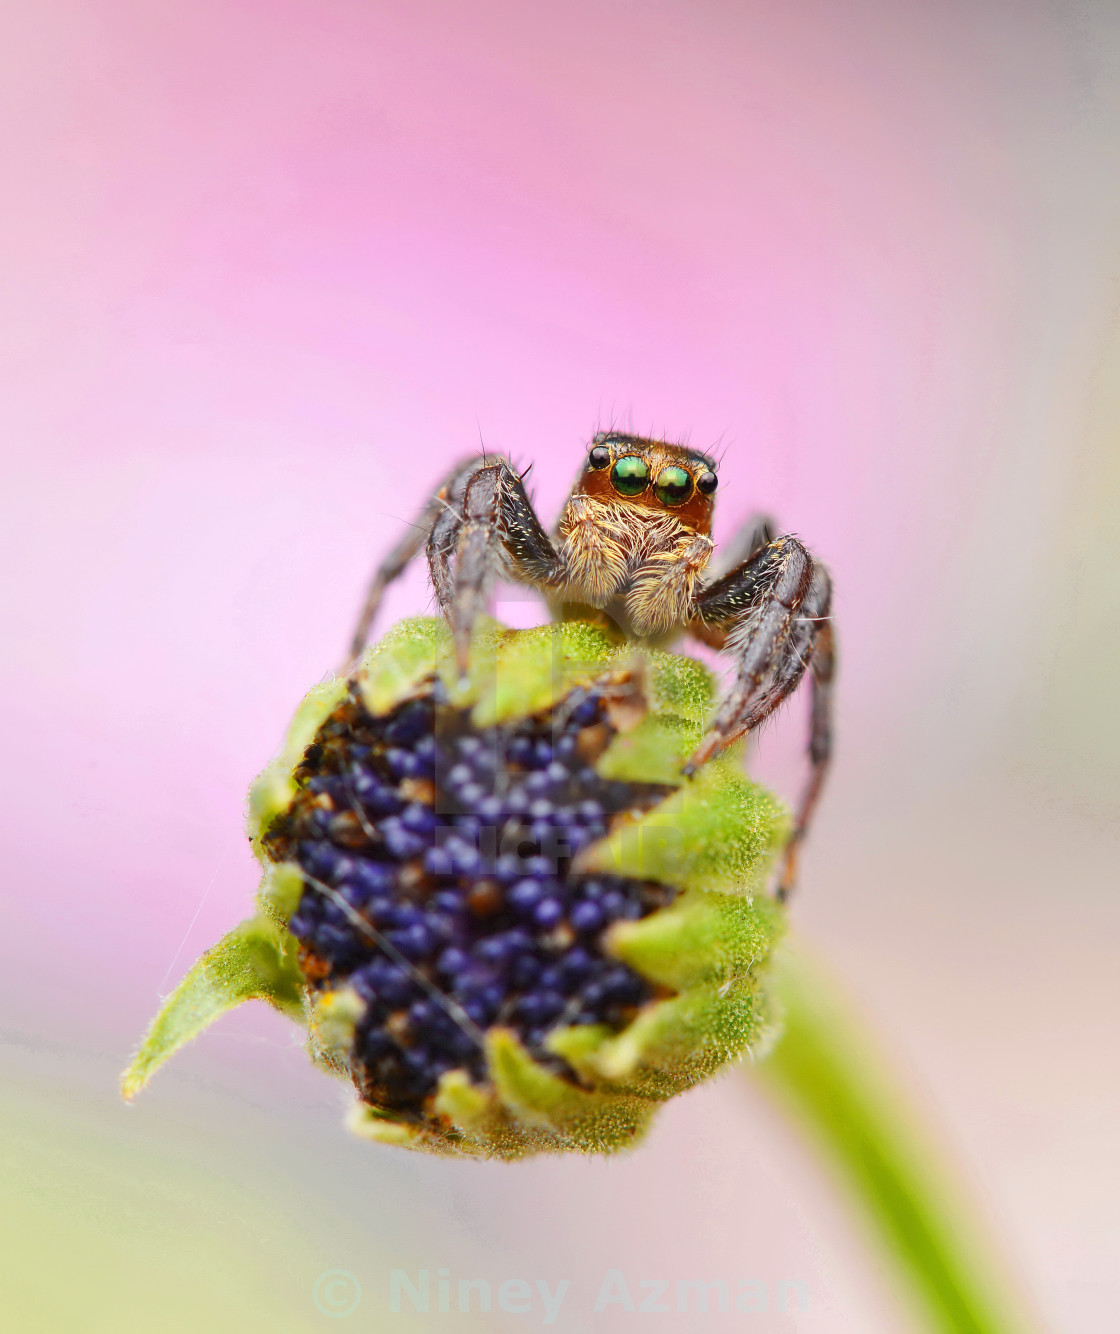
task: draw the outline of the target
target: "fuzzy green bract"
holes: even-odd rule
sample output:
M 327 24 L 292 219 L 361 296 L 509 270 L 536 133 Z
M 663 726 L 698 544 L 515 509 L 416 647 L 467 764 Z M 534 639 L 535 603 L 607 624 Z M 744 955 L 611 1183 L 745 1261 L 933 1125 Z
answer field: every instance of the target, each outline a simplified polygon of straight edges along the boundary
M 140 1050 L 122 1078 L 122 1092 L 127 1099 L 140 1090 L 166 1058 L 228 1010 L 249 999 L 264 999 L 298 1022 L 304 1017 L 304 981 L 298 965 L 296 941 L 285 928 L 261 914 L 241 923 L 198 959 L 164 1004 L 152 1024 Z
M 595 761 L 603 777 L 676 788 L 650 810 L 584 850 L 572 869 L 655 880 L 678 890 L 670 904 L 637 921 L 617 922 L 603 937 L 603 948 L 652 984 L 654 996 L 619 1033 L 597 1024 L 553 1028 L 546 1043 L 567 1074 L 540 1065 L 511 1032 L 496 1026 L 485 1033 L 486 1080 L 474 1083 L 462 1069 L 442 1076 L 428 1116 L 410 1119 L 364 1103 L 355 1107 L 351 1127 L 374 1140 L 440 1153 L 513 1158 L 544 1151 L 611 1152 L 636 1143 L 660 1102 L 706 1078 L 749 1050 L 760 1053 L 774 1036 L 776 1025 L 766 986 L 769 960 L 784 925 L 780 907 L 761 891 L 767 870 L 788 832 L 788 812 L 774 797 L 746 777 L 736 752 L 718 758 L 686 782 L 679 772 L 701 735 L 715 695 L 711 674 L 695 659 L 634 646 L 592 622 L 577 620 L 516 632 L 486 621 L 475 634 L 467 680 L 459 680 L 445 623 L 433 618 L 403 620 L 366 653 L 354 677 L 367 711 L 382 716 L 438 674 L 457 708 L 470 709 L 472 725 L 485 728 L 552 708 L 572 689 L 607 677 L 630 680 L 647 709 Z M 298 867 L 268 861 L 260 840 L 298 791 L 294 771 L 321 724 L 346 694 L 348 682 L 336 681 L 311 690 L 297 712 L 280 757 L 255 781 L 249 796 L 249 836 L 265 867 L 256 913 L 203 955 L 163 1005 L 122 1083 L 126 1097 L 138 1091 L 163 1061 L 225 1011 L 248 999 L 263 999 L 306 1028 L 312 1057 L 332 1073 L 347 1076 L 347 1053 L 360 1005 L 348 989 L 312 992 L 299 969 L 297 942 L 285 926 L 303 890 Z

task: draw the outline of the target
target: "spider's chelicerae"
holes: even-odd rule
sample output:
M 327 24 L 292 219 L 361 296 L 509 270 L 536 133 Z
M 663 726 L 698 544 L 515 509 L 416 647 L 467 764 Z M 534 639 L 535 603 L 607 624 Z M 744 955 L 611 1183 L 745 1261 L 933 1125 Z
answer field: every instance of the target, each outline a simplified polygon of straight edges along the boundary
M 780 898 L 792 888 L 798 851 L 819 796 L 831 752 L 830 700 L 834 661 L 830 576 L 795 535 L 777 535 L 770 519 L 760 515 L 747 522 L 720 574 L 704 577 L 715 548 L 710 533 L 718 478 L 713 459 L 691 448 L 616 432 L 597 433 L 553 535 L 540 523 L 520 476 L 505 457 L 488 454 L 458 463 L 427 503 L 418 521 L 375 572 L 351 647 L 352 658 L 363 650 L 384 591 L 425 543 L 434 592 L 450 625 L 460 666 L 465 670 L 472 628 L 498 578 L 539 588 L 556 610 L 582 605 L 603 610 L 628 636 L 661 642 L 682 631 L 732 656 L 737 675 L 685 769 L 687 776 L 722 749 L 756 728 L 792 693 L 808 670 L 811 682 L 810 777 L 800 800 L 779 878 Z

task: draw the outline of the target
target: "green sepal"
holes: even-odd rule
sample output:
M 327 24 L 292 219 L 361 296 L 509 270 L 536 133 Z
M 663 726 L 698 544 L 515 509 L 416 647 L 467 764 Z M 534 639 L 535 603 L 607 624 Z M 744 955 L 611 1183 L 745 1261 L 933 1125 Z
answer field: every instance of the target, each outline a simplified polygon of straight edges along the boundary
M 495 1106 L 492 1092 L 473 1083 L 467 1071 L 460 1069 L 445 1072 L 440 1078 L 436 1094 L 433 1100 L 433 1112 L 469 1135 L 484 1136 L 493 1128 Z
M 605 1041 L 614 1036 L 614 1030 L 606 1024 L 577 1024 L 552 1030 L 544 1037 L 544 1045 L 549 1051 L 565 1060 L 579 1074 L 590 1073 L 592 1060 Z
M 278 757 L 262 771 L 250 788 L 248 804 L 248 832 L 256 854 L 267 864 L 260 840 L 276 817 L 286 811 L 298 789 L 293 774 L 305 751 L 321 725 L 347 693 L 347 680 L 339 678 L 312 688 L 297 709 Z
M 596 771 L 606 779 L 672 785 L 680 785 L 683 781 L 680 770 L 698 744 L 703 731 L 700 725 L 675 715 L 649 713 L 630 731 L 616 735 L 596 764 Z
M 200 957 L 160 1008 L 129 1068 L 122 1074 L 121 1087 L 125 1099 L 134 1096 L 163 1062 L 225 1012 L 250 999 L 263 999 L 297 1022 L 305 1022 L 304 983 L 298 964 L 296 940 L 264 914 L 243 921 Z
M 702 725 L 707 721 L 714 703 L 715 683 L 712 674 L 706 666 L 696 659 L 687 656 L 648 648 L 643 652 L 648 665 L 648 692 L 651 709 L 657 714 L 670 713 L 690 722 Z
M 605 934 L 604 948 L 650 981 L 678 992 L 706 982 L 722 983 L 763 967 L 784 929 L 784 910 L 773 899 L 695 890 L 684 892 L 670 905 L 638 921 L 615 923 Z
M 590 847 L 577 860 L 577 870 L 603 872 L 653 880 L 686 889 L 708 889 L 735 892 L 748 891 L 761 885 L 775 852 L 783 845 L 789 830 L 788 812 L 775 796 L 737 771 L 731 760 L 721 758 L 704 767 L 692 780 L 636 820 Z
M 444 618 L 414 617 L 399 622 L 374 646 L 367 650 L 358 667 L 356 675 L 364 705 L 375 716 L 383 716 L 416 691 L 421 684 L 435 676 L 440 676 L 453 706 L 467 707 L 477 700 L 494 676 L 496 659 L 500 646 L 513 633 L 488 617 L 480 617 L 472 633 L 468 675 L 462 679 L 455 657 L 451 632 Z
M 304 890 L 304 880 L 302 871 L 297 862 L 283 862 L 267 864 L 257 894 L 257 902 L 260 910 L 281 926 L 285 927 L 298 906 Z
M 397 623 L 373 646 L 366 650 L 355 673 L 365 707 L 376 717 L 387 713 L 412 692 L 420 683 L 433 675 L 450 650 L 451 634 L 444 618 L 410 617 Z
M 699 1082 L 750 1049 L 756 1053 L 768 1048 L 776 1029 L 767 995 L 755 975 L 749 974 L 732 982 L 695 987 L 673 998 L 648 1004 L 625 1030 L 602 1043 L 585 1064 L 604 1081 L 629 1088 L 650 1098 L 665 1099 Z
M 647 664 L 650 702 L 655 711 L 675 714 L 687 722 L 701 724 L 710 711 L 714 686 L 708 669 L 697 660 L 655 650 L 637 650 L 603 624 L 571 620 L 514 632 L 487 618 L 481 618 L 473 633 L 468 678 L 461 682 L 448 626 L 442 618 L 414 617 L 399 622 L 363 656 L 356 673 L 365 705 L 375 716 L 387 713 L 431 676 L 439 674 L 457 706 L 473 705 L 472 722 L 480 728 L 543 711 L 579 682 L 589 681 L 606 669 L 630 667 L 636 656 Z
M 595 767 L 603 777 L 615 780 L 680 785 L 683 764 L 699 745 L 712 702 L 715 687 L 710 671 L 697 660 L 652 649 L 637 649 L 632 644 L 616 651 L 613 665 L 624 668 L 642 667 L 645 693 L 650 710 L 637 726 L 615 737 Z
M 618 641 L 601 628 L 581 621 L 574 621 L 538 627 L 507 635 L 488 664 L 483 660 L 477 673 L 472 669 L 472 724 L 481 728 L 530 715 L 549 708 L 577 683 L 588 682 L 603 671 L 617 652 Z
M 576 1149 L 586 1152 L 612 1152 L 635 1144 L 646 1130 L 657 1104 L 634 1093 L 587 1091 L 549 1071 L 532 1058 L 513 1032 L 494 1028 L 487 1036 L 488 1069 L 500 1100 L 522 1126 L 536 1130 L 556 1150 Z
M 427 1130 L 428 1138 L 417 1146 L 438 1154 L 514 1160 L 535 1153 L 556 1150 L 554 1139 L 536 1127 L 520 1123 L 503 1104 L 493 1084 L 477 1085 L 465 1069 L 448 1071 L 441 1077 L 432 1105 L 435 1121 Z
M 544 1068 L 530 1055 L 512 1031 L 494 1029 L 485 1041 L 490 1083 L 476 1086 L 463 1069 L 443 1074 L 431 1108 L 435 1119 L 424 1123 L 410 1122 L 365 1106 L 354 1111 L 350 1127 L 370 1139 L 441 1155 L 517 1159 L 533 1154 L 568 1152 L 609 1153 L 635 1145 L 648 1127 L 657 1104 L 640 1094 L 615 1089 L 585 1090 Z
M 516 1160 L 538 1152 L 556 1151 L 557 1143 L 534 1129 L 518 1125 L 497 1100 L 492 1089 L 482 1089 L 472 1084 L 465 1070 L 445 1072 L 433 1102 L 434 1120 L 416 1121 L 364 1104 L 355 1105 L 348 1118 L 348 1128 L 360 1136 L 378 1143 L 443 1157 Z
M 577 1151 L 609 1153 L 635 1145 L 647 1129 L 657 1104 L 640 1095 L 617 1090 L 586 1091 L 545 1069 L 533 1059 L 513 1033 L 494 1029 L 486 1039 L 490 1081 L 486 1086 L 475 1085 L 463 1069 L 443 1074 L 432 1105 L 433 1119 L 419 1124 L 364 1105 L 355 1108 L 348 1122 L 352 1131 L 376 1141 L 439 1155 L 513 1160 L 534 1154 Z
M 439 663 L 438 671 L 452 705 L 461 708 L 469 708 L 485 693 L 494 679 L 499 655 L 504 643 L 515 633 L 488 617 L 480 617 L 472 630 L 468 673 L 464 676 L 460 669 L 453 650 L 449 647 Z
M 366 1104 L 359 1103 L 353 1106 L 347 1118 L 347 1128 L 359 1137 L 390 1146 L 417 1149 L 430 1147 L 426 1142 L 429 1138 L 420 1127 L 400 1120 Z
M 472 635 L 469 672 L 465 681 L 461 680 L 447 623 L 441 618 L 413 617 L 396 624 L 377 645 L 367 651 L 356 673 L 366 708 L 377 716 L 388 712 L 431 676 L 439 675 L 456 707 L 471 707 L 474 726 L 485 727 L 547 709 L 577 681 L 592 679 L 616 658 L 620 641 L 601 627 L 577 621 L 514 632 L 487 618 L 481 618 Z
M 354 988 L 344 986 L 338 989 L 319 992 L 314 998 L 309 1015 L 309 1042 L 313 1058 L 341 1077 L 350 1077 L 350 1055 L 357 1025 L 366 1011 L 366 1004 Z

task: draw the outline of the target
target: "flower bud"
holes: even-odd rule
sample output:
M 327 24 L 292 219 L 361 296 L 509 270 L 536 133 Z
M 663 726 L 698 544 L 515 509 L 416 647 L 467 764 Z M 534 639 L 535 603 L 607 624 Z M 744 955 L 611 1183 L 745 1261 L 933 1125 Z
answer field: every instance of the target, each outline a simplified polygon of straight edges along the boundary
M 718 757 L 685 782 L 680 770 L 699 740 L 713 698 L 711 677 L 698 661 L 630 645 L 581 620 L 516 633 L 488 624 L 475 634 L 468 680 L 460 681 L 444 622 L 420 617 L 399 624 L 365 656 L 353 677 L 313 689 L 298 710 L 282 754 L 252 786 L 248 833 L 265 869 L 257 912 L 204 956 L 165 1004 L 124 1083 L 131 1095 L 163 1059 L 224 1009 L 256 995 L 305 1023 L 314 1060 L 352 1081 L 358 1095 L 352 1128 L 376 1140 L 442 1153 L 511 1157 L 542 1151 L 611 1151 L 636 1142 L 658 1104 L 768 1039 L 773 1026 L 764 986 L 767 963 L 783 923 L 779 906 L 761 892 L 767 868 L 789 829 L 785 809 L 742 774 L 736 753 Z

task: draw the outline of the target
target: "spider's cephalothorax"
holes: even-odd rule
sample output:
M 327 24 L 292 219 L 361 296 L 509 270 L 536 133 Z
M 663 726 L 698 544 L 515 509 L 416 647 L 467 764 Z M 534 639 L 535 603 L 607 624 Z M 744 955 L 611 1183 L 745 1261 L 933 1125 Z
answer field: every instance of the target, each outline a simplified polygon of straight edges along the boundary
M 420 519 L 376 571 L 350 650 L 355 658 L 363 649 L 385 588 L 425 543 L 434 591 L 453 632 L 459 662 L 465 671 L 472 630 L 498 578 L 536 586 L 554 606 L 578 604 L 601 609 L 631 636 L 663 639 L 681 630 L 734 657 L 738 674 L 686 769 L 687 774 L 762 723 L 792 693 L 808 669 L 813 688 L 809 782 L 798 809 L 779 884 L 782 896 L 791 888 L 799 848 L 818 798 L 831 751 L 830 698 L 834 662 L 830 580 L 826 570 L 794 535 L 779 536 L 766 516 L 751 519 L 732 548 L 732 558 L 713 579 L 703 578 L 715 548 L 710 535 L 717 476 L 713 460 L 691 448 L 616 432 L 596 434 L 553 536 L 539 521 L 520 476 L 504 456 L 483 455 L 457 465 L 428 503 Z
M 563 599 L 609 610 L 616 621 L 635 636 L 664 635 L 690 620 L 697 583 L 714 550 L 710 534 L 716 475 L 710 460 L 698 453 L 666 444 L 623 435 L 598 435 L 562 515 L 558 528 L 559 552 L 565 571 L 561 590 Z

